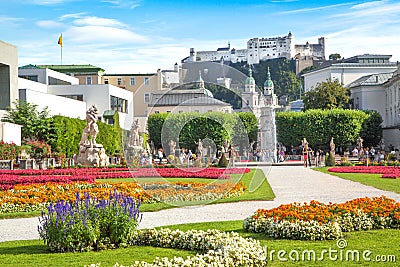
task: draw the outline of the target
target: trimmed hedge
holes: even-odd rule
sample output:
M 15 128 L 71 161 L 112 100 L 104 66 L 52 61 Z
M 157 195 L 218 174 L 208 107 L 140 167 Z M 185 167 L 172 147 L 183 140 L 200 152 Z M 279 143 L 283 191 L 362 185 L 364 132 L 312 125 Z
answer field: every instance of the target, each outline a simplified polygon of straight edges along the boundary
M 176 114 L 162 113 L 149 115 L 148 124 L 149 140 L 153 142 L 156 148 L 163 147 L 168 147 L 168 142 L 171 140 L 179 141 L 178 145 L 195 151 L 197 146 L 198 139 L 210 139 L 218 146 L 222 146 L 227 139 L 233 144 L 247 147 L 249 142 L 254 141 L 257 137 L 257 121 L 254 115 L 249 112 L 228 114 L 220 112 L 209 112 L 201 114 L 194 112 L 185 112 Z M 211 144 L 202 144 L 206 147 Z
M 341 109 L 319 110 L 308 110 L 304 112 L 277 112 L 276 117 L 277 133 L 278 141 L 286 145 L 291 145 L 296 146 L 300 145 L 303 138 L 306 138 L 311 147 L 328 147 L 330 142 L 331 137 L 334 137 L 335 144 L 342 145 L 353 143 L 360 135 L 364 121 L 368 119 L 371 116 L 360 110 L 345 110 Z
M 79 152 L 79 143 L 82 136 L 82 132 L 86 125 L 85 120 L 60 116 L 53 116 L 53 128 L 54 140 L 51 140 L 50 144 L 53 151 L 65 153 L 67 157 L 71 157 Z M 114 125 L 110 125 L 100 122 L 97 123 L 99 128 L 99 133 L 96 139 L 96 142 L 101 144 L 104 146 L 107 155 L 111 156 L 123 150 L 122 141 L 122 131 L 119 125 L 119 117 L 117 111 L 114 117 Z

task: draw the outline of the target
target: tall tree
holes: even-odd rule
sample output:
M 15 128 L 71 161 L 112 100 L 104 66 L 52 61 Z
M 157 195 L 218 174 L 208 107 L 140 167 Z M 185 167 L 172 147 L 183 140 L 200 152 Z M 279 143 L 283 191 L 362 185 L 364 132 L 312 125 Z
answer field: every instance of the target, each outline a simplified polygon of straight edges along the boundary
M 338 108 L 347 109 L 349 106 L 349 93 L 348 89 L 344 87 L 336 80 L 330 82 L 326 82 L 318 83 L 316 87 L 309 91 L 305 93 L 303 98 L 304 106 L 304 110 L 313 109 L 333 109 Z
M 49 114 L 47 107 L 40 111 L 38 109 L 37 105 L 22 101 L 14 101 L 14 107 L 9 107 L 6 114 L 2 119 L 3 121 L 12 123 L 17 124 L 22 126 L 21 133 L 21 137 L 24 142 L 31 140 L 38 140 L 43 141 L 47 143 L 51 140 L 52 136 L 50 133 L 52 128 L 52 119 Z
M 337 53 L 333 53 L 335 54 L 330 54 L 329 57 L 330 60 L 337 60 L 341 58 L 341 55 Z
M 360 136 L 364 141 L 363 143 L 364 147 L 377 146 L 380 142 L 383 136 L 383 132 L 381 126 L 383 120 L 381 116 L 377 111 L 373 110 L 366 110 L 365 113 L 369 115 L 368 119 L 364 120 L 362 131 L 360 132 Z

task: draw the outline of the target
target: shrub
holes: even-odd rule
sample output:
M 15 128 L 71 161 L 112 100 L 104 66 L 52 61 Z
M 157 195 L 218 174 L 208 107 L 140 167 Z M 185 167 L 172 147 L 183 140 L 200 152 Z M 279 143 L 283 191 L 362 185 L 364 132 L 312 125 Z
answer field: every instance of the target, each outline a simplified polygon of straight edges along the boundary
M 335 166 L 335 160 L 334 156 L 330 153 L 327 153 L 325 159 L 325 166 Z
M 43 158 L 50 157 L 51 151 L 51 147 L 47 144 L 42 141 L 36 141 L 33 140 L 26 142 L 26 145 L 30 147 L 30 157 L 32 158 L 39 159 Z
M 51 204 L 48 209 L 48 214 L 43 213 L 40 219 L 40 224 L 38 228 L 40 239 L 41 237 L 52 252 L 76 252 L 87 251 L 126 246 L 128 241 L 131 239 L 138 224 L 142 216 L 139 212 L 140 203 L 138 203 L 132 198 L 115 192 L 110 194 L 109 199 L 103 200 L 98 200 L 86 194 L 81 198 L 78 192 L 76 195 L 76 200 L 73 202 L 58 201 L 55 205 Z
M 12 143 L 6 143 L 2 141 L 0 143 L 0 160 L 11 160 L 16 159 L 17 156 L 19 151 L 19 147 L 16 144 Z

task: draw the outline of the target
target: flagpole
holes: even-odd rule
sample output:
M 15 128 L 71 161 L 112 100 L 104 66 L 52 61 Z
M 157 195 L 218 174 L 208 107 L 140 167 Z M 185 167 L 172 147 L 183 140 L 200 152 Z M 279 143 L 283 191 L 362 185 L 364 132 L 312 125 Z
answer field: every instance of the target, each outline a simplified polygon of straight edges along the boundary
M 63 45 L 63 41 L 62 32 L 58 40 L 58 44 L 60 45 L 61 59 L 61 66 L 62 64 L 62 55 Z

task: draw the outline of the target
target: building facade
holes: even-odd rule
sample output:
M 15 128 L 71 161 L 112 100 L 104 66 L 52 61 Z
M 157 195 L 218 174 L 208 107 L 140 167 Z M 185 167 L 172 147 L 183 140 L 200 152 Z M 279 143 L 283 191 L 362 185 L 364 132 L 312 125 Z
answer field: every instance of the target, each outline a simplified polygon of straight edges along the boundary
M 389 73 L 395 71 L 397 68 L 397 63 L 388 61 L 392 57 L 389 55 L 374 55 L 364 54 L 346 59 L 341 62 L 332 64 L 326 67 L 303 74 L 304 80 L 304 88 L 306 92 L 316 87 L 318 83 L 337 80 L 344 86 L 348 87 L 351 83 L 364 76 L 381 73 Z
M 12 106 L 12 102 L 18 98 L 18 54 L 17 47 L 2 41 L 0 41 L 0 119 L 5 113 L 6 108 Z
M 307 42 L 305 45 L 294 45 L 294 36 L 290 31 L 287 36 L 274 37 L 254 38 L 248 39 L 247 46 L 245 49 L 239 49 L 231 48 L 229 42 L 227 47 L 218 48 L 216 51 L 196 51 L 195 48 L 190 48 L 190 52 L 188 57 L 182 60 L 183 63 L 189 62 L 208 61 L 229 61 L 234 63 L 239 62 L 246 62 L 249 64 L 257 64 L 261 61 L 271 59 L 284 57 L 289 59 L 296 58 L 300 59 L 306 57 L 311 57 L 315 59 L 320 59 L 325 60 L 325 38 L 323 37 L 319 38 L 317 44 L 311 44 Z
M 108 84 L 80 84 L 84 79 L 80 79 L 75 76 L 71 76 L 71 72 L 62 73 L 49 69 L 37 66 L 28 65 L 20 68 L 19 73 L 20 78 L 18 79 L 19 97 L 20 100 L 35 104 L 41 109 L 48 107 L 50 115 L 60 115 L 75 118 L 85 119 L 86 115 L 86 110 L 95 103 L 99 111 L 99 120 L 106 123 L 114 123 L 108 119 L 113 112 L 118 111 L 120 120 L 120 127 L 124 129 L 129 130 L 133 121 L 133 93 L 127 90 Z
M 233 110 L 231 105 L 222 101 L 215 99 L 210 91 L 206 89 L 204 81 L 199 74 L 199 78 L 196 82 L 177 87 L 170 90 L 160 90 L 152 93 L 150 97 L 150 102 L 148 106 L 148 114 L 161 113 L 170 113 L 193 112 L 203 113 L 210 112 L 217 112 L 232 113 Z

